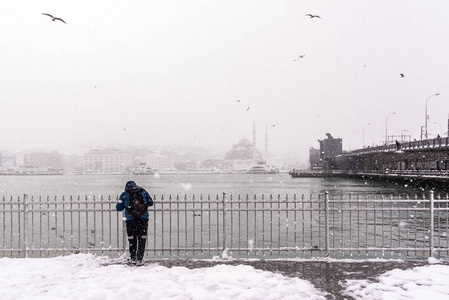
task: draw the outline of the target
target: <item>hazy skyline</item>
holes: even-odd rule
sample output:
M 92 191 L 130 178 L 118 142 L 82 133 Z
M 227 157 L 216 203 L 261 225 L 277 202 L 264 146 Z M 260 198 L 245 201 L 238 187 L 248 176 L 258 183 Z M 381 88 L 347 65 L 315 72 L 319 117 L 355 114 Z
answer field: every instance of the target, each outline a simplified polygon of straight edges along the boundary
M 448 37 L 449 1 L 421 1 L 204 1 L 13 1 L 7 0 L 0 3 L 2 36 L 0 47 L 1 66 L 0 79 L 0 124 L 1 150 L 28 149 L 56 149 L 66 153 L 83 151 L 92 147 L 156 145 L 179 145 L 200 146 L 227 152 L 242 136 L 252 140 L 253 121 L 257 131 L 257 146 L 263 153 L 266 123 L 268 128 L 269 153 L 307 160 L 309 147 L 318 147 L 317 140 L 326 138 L 325 133 L 342 138 L 344 149 L 378 144 L 385 140 L 385 126 L 388 115 L 388 135 L 408 135 L 419 140 L 421 127 L 425 122 L 425 105 L 429 95 L 441 94 L 428 100 L 429 136 L 446 135 L 449 115 L 449 44 Z M 44 12 L 63 19 L 67 24 L 53 21 Z M 306 14 L 320 15 L 311 19 Z

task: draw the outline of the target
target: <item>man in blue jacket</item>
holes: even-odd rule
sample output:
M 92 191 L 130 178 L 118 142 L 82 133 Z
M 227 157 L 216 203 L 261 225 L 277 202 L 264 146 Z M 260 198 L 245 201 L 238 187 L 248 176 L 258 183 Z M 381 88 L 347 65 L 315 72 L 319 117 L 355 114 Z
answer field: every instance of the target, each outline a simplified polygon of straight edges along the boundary
M 130 206 L 131 193 L 141 193 L 144 201 L 147 206 L 153 206 L 153 200 L 147 191 L 141 187 L 140 187 L 133 181 L 128 181 L 125 186 L 125 191 L 120 196 L 116 206 L 116 211 L 122 211 L 125 209 L 126 226 L 129 245 L 131 263 L 141 265 L 145 252 L 145 251 L 147 237 L 149 214 L 147 210 L 141 217 L 132 217 L 128 210 Z

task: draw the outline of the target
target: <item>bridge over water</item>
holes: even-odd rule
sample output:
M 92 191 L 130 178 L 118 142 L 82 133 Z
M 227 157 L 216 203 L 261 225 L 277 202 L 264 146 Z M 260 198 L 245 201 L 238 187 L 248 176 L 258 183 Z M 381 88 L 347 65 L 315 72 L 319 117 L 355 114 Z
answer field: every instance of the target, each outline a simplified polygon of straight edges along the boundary
M 386 145 L 359 149 L 342 153 L 328 160 L 321 172 L 316 172 L 312 175 L 319 176 L 330 176 L 334 177 L 338 176 L 372 178 L 376 178 L 389 181 L 429 183 L 442 185 L 449 189 L 449 137 L 438 138 L 425 140 L 406 142 L 399 144 Z M 292 177 L 301 176 L 300 172 L 292 172 Z

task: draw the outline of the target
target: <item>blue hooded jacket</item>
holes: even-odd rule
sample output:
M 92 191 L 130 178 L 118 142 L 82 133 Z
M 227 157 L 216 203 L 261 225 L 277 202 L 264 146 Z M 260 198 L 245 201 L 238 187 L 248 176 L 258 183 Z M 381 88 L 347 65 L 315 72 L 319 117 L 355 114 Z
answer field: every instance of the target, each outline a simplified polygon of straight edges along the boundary
M 125 208 L 125 217 L 127 221 L 133 220 L 134 218 L 129 214 L 128 210 L 130 198 L 130 192 L 133 191 L 140 191 L 146 204 L 149 206 L 153 206 L 153 200 L 147 191 L 141 187 L 137 186 L 137 184 L 133 181 L 128 181 L 125 186 L 125 190 L 126 191 L 122 192 L 116 205 L 116 210 L 119 211 L 123 211 Z M 142 216 L 138 218 L 149 219 L 149 215 L 148 210 L 143 216 Z

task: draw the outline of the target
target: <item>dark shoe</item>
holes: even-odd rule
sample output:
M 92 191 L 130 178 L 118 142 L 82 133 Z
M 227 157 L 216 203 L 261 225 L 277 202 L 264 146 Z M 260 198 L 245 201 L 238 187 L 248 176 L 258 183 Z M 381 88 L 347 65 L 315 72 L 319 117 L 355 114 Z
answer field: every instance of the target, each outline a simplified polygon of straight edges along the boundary
M 144 265 L 143 260 L 137 260 L 136 263 L 137 266 L 143 266 Z

